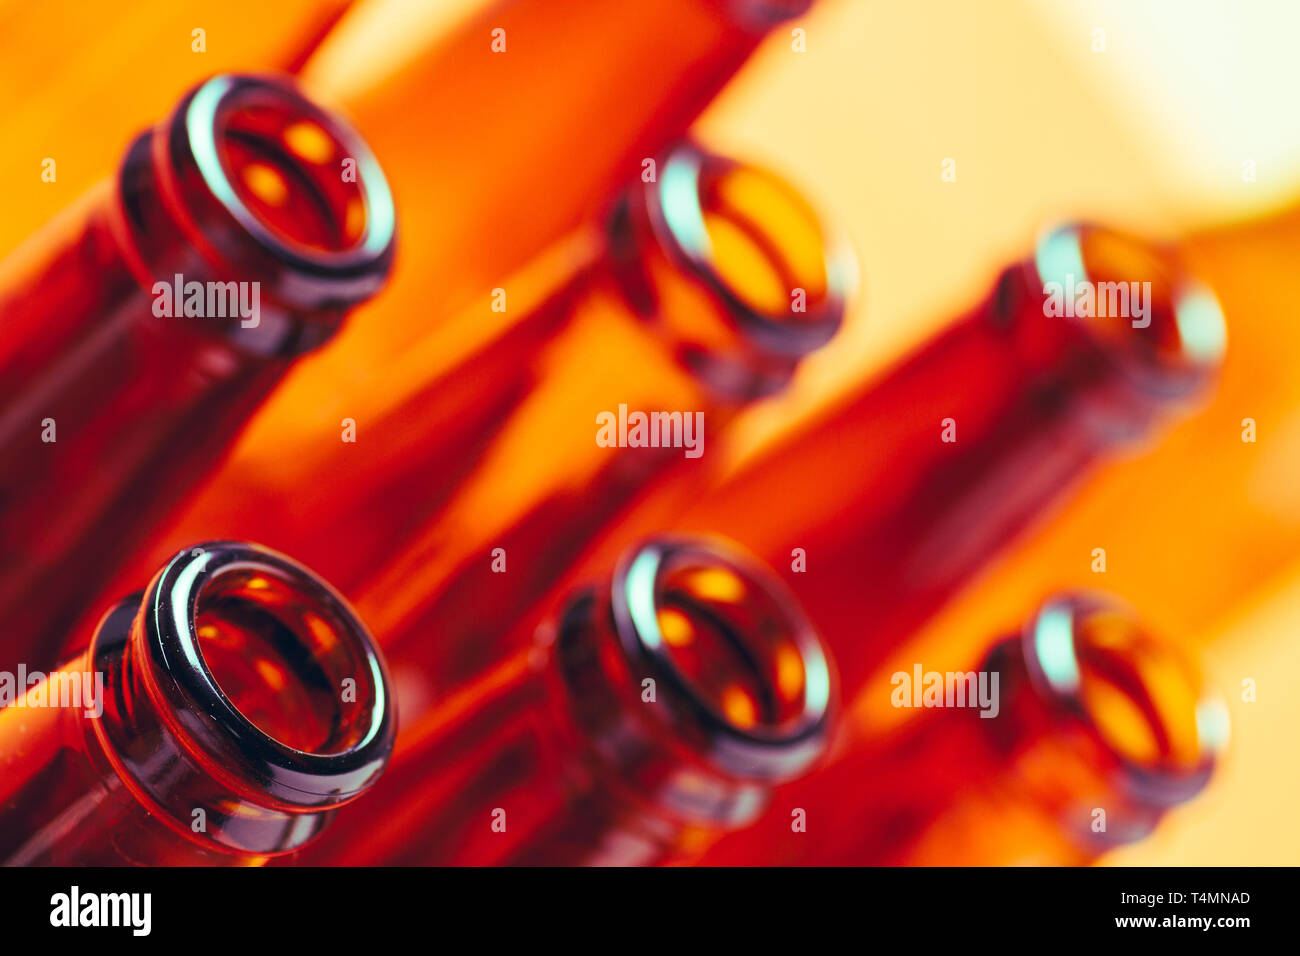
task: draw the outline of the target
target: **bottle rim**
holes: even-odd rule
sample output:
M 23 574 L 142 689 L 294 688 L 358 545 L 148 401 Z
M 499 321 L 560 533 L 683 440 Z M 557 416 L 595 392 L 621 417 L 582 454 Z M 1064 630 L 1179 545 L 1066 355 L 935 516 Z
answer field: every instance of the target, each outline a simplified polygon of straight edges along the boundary
M 1065 289 L 1086 281 L 1096 288 L 1103 284 L 1132 284 L 1133 280 L 1101 274 L 1106 265 L 1090 261 L 1087 247 L 1101 242 L 1131 260 L 1144 262 L 1142 277 L 1160 290 L 1172 327 L 1156 328 L 1148 315 L 1146 325 L 1121 315 L 1122 323 L 1103 323 L 1098 317 L 1077 317 L 1078 321 L 1139 387 L 1159 397 L 1177 398 L 1196 391 L 1220 367 L 1227 348 L 1227 324 L 1221 304 L 1209 286 L 1187 270 L 1171 250 L 1124 231 L 1087 222 L 1071 222 L 1045 229 L 1039 236 L 1031 262 L 1031 271 L 1046 296 L 1048 285 L 1058 285 Z M 1162 334 L 1169 341 L 1161 347 L 1152 343 Z
M 1123 602 L 1107 594 L 1081 591 L 1057 595 L 1044 602 L 1022 631 L 1020 643 L 1033 691 L 1052 708 L 1084 726 L 1110 755 L 1121 776 L 1125 790 L 1157 806 L 1171 806 L 1191 798 L 1204 788 L 1227 745 L 1229 734 L 1228 714 L 1222 698 L 1205 687 L 1178 648 L 1150 636 L 1133 610 Z M 1099 615 L 1106 615 L 1123 628 L 1124 635 L 1146 640 L 1148 648 L 1169 664 L 1168 672 L 1181 671 L 1189 682 L 1179 689 L 1191 691 L 1195 698 L 1191 713 L 1180 715 L 1194 726 L 1196 755 L 1193 760 L 1143 759 L 1120 749 L 1102 729 L 1087 699 L 1087 676 L 1080 645 L 1089 641 L 1087 624 Z M 1159 691 L 1149 684 L 1136 688 L 1154 699 Z
M 368 631 L 343 598 L 315 574 L 288 557 L 260 546 L 230 541 L 211 541 L 180 552 L 155 576 L 140 605 L 140 624 L 147 658 L 147 688 L 163 697 L 158 710 L 172 727 L 225 770 L 242 770 L 272 797 L 290 806 L 321 808 L 341 804 L 369 787 L 386 766 L 395 738 L 395 713 L 386 667 Z M 203 654 L 197 623 L 200 602 L 216 583 L 234 571 L 269 575 L 295 591 L 314 616 L 302 629 L 329 627 L 328 638 L 348 660 L 348 671 L 356 683 L 353 708 L 344 707 L 340 698 L 336 719 L 346 745 L 327 753 L 307 752 L 285 744 L 250 720 L 222 689 Z M 311 652 L 306 633 L 295 633 L 284 632 L 303 643 L 294 650 Z
M 274 295 L 288 304 L 310 308 L 361 302 L 375 293 L 386 279 L 394 256 L 397 228 L 395 203 L 383 169 L 360 134 L 338 114 L 319 106 L 301 92 L 292 80 L 271 74 L 218 74 L 193 89 L 181 102 L 170 121 L 169 158 L 179 178 L 189 173 L 197 177 L 216 213 L 228 220 L 228 228 L 202 230 L 205 241 L 251 243 L 280 266 Z M 281 107 L 299 123 L 309 123 L 325 137 L 334 154 L 356 161 L 356 187 L 364 203 L 364 229 L 346 248 L 326 249 L 310 246 L 272 228 L 247 203 L 223 158 L 221 139 L 226 120 L 238 110 L 260 105 Z M 196 222 L 203 219 L 202 211 L 189 209 Z M 241 248 L 232 250 L 234 260 L 247 253 Z
M 762 310 L 747 302 L 719 268 L 705 220 L 704 187 L 706 177 L 720 177 L 740 169 L 759 175 L 807 207 L 806 201 L 795 187 L 765 168 L 717 154 L 688 139 L 676 145 L 665 155 L 654 182 L 646 187 L 646 203 L 652 233 L 671 258 L 702 282 L 723 304 L 752 347 L 774 357 L 798 359 L 826 345 L 839 330 L 858 281 L 857 261 L 846 235 L 809 208 L 804 216 L 819 234 L 825 287 L 821 297 L 795 322 L 787 315 Z
M 615 628 L 623 654 L 634 664 L 633 672 L 653 674 L 702 731 L 706 755 L 728 773 L 746 779 L 779 780 L 796 776 L 823 755 L 836 716 L 837 698 L 832 660 L 820 636 L 786 586 L 765 566 L 723 540 L 703 537 L 659 537 L 630 550 L 618 564 L 612 582 L 612 609 Z M 712 567 L 732 573 L 768 602 L 763 624 L 783 634 L 797 651 L 803 674 L 803 696 L 797 712 L 775 725 L 739 726 L 676 661 L 660 625 L 661 585 L 676 570 L 686 566 Z

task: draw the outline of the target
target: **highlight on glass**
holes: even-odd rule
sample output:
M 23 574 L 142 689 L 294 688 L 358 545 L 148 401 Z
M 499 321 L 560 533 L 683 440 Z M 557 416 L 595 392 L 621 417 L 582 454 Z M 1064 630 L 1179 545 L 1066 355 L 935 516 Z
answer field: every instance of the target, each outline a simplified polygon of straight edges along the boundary
M 384 771 L 395 741 L 396 713 L 384 662 L 363 624 L 331 586 L 288 557 L 254 545 L 217 540 L 181 552 L 157 573 L 144 592 L 124 599 L 105 616 L 84 652 L 40 679 L 0 713 L 0 861 L 10 865 L 250 865 L 298 850 L 316 838 L 337 809 L 366 793 Z

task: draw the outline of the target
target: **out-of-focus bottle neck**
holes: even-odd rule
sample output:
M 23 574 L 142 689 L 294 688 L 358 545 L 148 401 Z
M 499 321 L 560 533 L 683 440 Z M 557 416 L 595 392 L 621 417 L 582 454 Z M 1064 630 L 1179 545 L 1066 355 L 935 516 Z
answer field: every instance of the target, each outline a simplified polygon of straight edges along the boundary
M 1011 338 L 1029 369 L 1037 368 L 1067 389 L 1072 410 L 1108 441 L 1123 442 L 1143 439 L 1156 422 L 1187 407 L 1202 395 L 1220 368 L 1227 340 L 1225 319 L 1213 291 L 1188 271 L 1175 251 L 1116 230 L 1085 224 L 1069 224 L 1044 232 L 1032 257 L 1004 271 L 988 303 L 987 319 Z
M 104 675 L 104 714 L 90 723 L 103 757 L 128 788 L 172 828 L 206 846 L 234 853 L 272 855 L 295 850 L 317 833 L 333 809 L 360 795 L 379 777 L 391 753 L 396 725 L 384 666 L 365 629 L 335 592 L 304 568 L 266 548 L 215 541 L 179 554 L 156 576 L 142 596 L 121 603 L 105 617 L 91 644 L 91 665 Z
M 256 356 L 295 354 L 318 346 L 333 334 L 348 309 L 374 295 L 385 282 L 393 260 L 396 237 L 394 203 L 381 168 L 360 136 L 338 117 L 312 104 L 287 80 L 273 77 L 225 74 L 210 79 L 187 94 L 167 118 L 132 142 L 119 171 L 115 231 L 133 272 L 158 303 L 165 295 L 164 321 L 188 321 Z
M 571 712 L 574 727 L 602 785 L 625 790 L 633 802 L 651 802 L 664 816 L 691 824 L 730 827 L 752 820 L 766 804 L 771 786 L 804 773 L 825 751 L 835 711 L 832 667 L 822 643 L 789 594 L 770 572 L 718 542 L 693 539 L 658 539 L 633 550 L 617 568 L 609 590 L 586 592 L 570 604 L 555 633 L 556 680 Z
M 982 721 L 1010 761 L 1017 791 L 1031 795 L 1041 807 L 1058 814 L 1064 835 L 1094 852 L 1144 837 L 1167 810 L 1196 796 L 1207 784 L 1228 740 L 1228 715 L 1220 698 L 1205 687 L 1197 670 L 1174 646 L 1147 633 L 1129 609 L 1107 596 L 1071 593 L 1047 601 L 1020 635 L 998 643 L 982 667 L 1000 675 L 1000 713 L 996 719 Z
M 631 308 L 661 336 L 679 362 L 699 378 L 705 389 L 722 399 L 739 403 L 777 391 L 787 383 L 803 357 L 825 345 L 838 330 L 857 279 L 856 264 L 846 238 L 826 225 L 797 190 L 766 170 L 719 156 L 688 142 L 677 146 L 643 169 L 642 180 L 616 200 L 608 222 L 610 267 Z

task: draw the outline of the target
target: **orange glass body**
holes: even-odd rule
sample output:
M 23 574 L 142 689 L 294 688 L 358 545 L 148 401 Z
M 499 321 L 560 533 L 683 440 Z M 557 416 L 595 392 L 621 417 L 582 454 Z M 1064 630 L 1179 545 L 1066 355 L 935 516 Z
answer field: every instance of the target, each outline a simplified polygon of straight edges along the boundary
M 793 832 L 789 820 L 771 819 L 722 839 L 701 857 L 704 864 L 941 865 L 1083 865 L 1094 861 L 1107 850 L 1147 836 L 1168 809 L 1196 796 L 1208 782 L 1228 737 L 1227 711 L 1221 699 L 1206 689 L 1196 668 L 1172 645 L 1147 633 L 1127 608 L 1103 594 L 1073 594 L 1048 600 L 1020 634 L 995 642 L 961 690 L 922 678 L 923 666 L 896 675 L 871 708 L 858 707 L 855 742 L 814 775 L 790 787 L 782 800 L 802 810 L 804 828 Z M 897 717 L 883 716 L 898 707 L 917 708 Z
M 385 767 L 395 736 L 395 716 L 383 663 L 362 626 L 339 596 L 308 570 L 272 551 L 231 542 L 212 542 L 181 553 L 156 575 L 144 593 L 125 600 L 105 617 L 85 652 L 42 679 L 18 679 L 17 698 L 0 709 L 0 862 L 11 865 L 248 865 L 296 850 L 315 837 L 336 809 L 368 789 Z
M 121 561 L 206 473 L 295 357 L 329 339 L 349 307 L 377 292 L 391 262 L 394 238 L 391 196 L 376 163 L 355 134 L 278 79 L 225 75 L 191 90 L 167 119 L 133 141 L 116 180 L 102 185 L 0 267 L 0 305 L 7 331 L 0 345 L 0 608 L 8 625 L 0 639 L 0 661 L 39 667 L 55 662 L 60 641 Z M 339 165 L 346 158 L 357 165 L 350 181 Z
M 681 136 L 776 24 L 807 11 L 812 0 L 506 0 L 419 11 L 392 0 L 365 0 L 348 12 L 301 71 L 304 86 L 350 115 L 382 158 L 403 209 L 404 239 L 420 258 L 398 269 L 385 307 L 348 336 L 348 360 L 330 358 L 311 382 L 294 382 L 295 391 L 271 410 L 288 430 L 294 406 L 310 407 L 327 394 L 331 380 L 398 354 L 434 324 L 452 321 L 478 296 L 521 268 L 565 234 L 602 214 L 608 197 Z
M 602 275 L 593 260 L 591 237 L 584 232 L 509 281 L 511 313 L 487 313 L 473 335 L 453 340 L 434 332 L 375 379 L 333 395 L 316 418 L 251 460 L 237 452 L 232 467 L 223 467 L 120 577 L 129 580 L 181 542 L 217 532 L 263 543 L 303 558 L 344 592 L 352 595 L 440 509 L 493 445 L 497 433 L 526 402 L 548 372 L 540 360 L 548 346 L 571 323 L 590 333 L 584 313 L 592 311 Z
M 782 585 L 766 570 L 715 542 L 657 539 L 637 548 L 621 561 L 607 586 L 580 588 L 535 639 L 415 720 L 404 724 L 393 767 L 363 804 L 341 814 L 329 832 L 286 862 L 310 864 L 649 864 L 673 859 L 756 817 L 777 783 L 803 772 L 820 756 L 834 719 L 833 675 L 820 643 Z
M 1098 461 L 1144 440 L 1160 422 L 1198 397 L 1218 366 L 1224 342 L 1224 320 L 1210 291 L 1184 272 L 1173 254 L 1120 234 L 1084 225 L 1046 233 L 1034 258 L 1005 270 L 993 293 L 973 311 L 887 373 L 839 398 L 830 409 L 759 452 L 674 517 L 661 512 L 682 506 L 684 494 L 668 485 L 660 504 L 647 504 L 648 519 L 688 532 L 706 530 L 732 537 L 783 573 L 836 653 L 846 700 L 858 691 L 882 660 L 1015 537 L 1061 502 Z M 1045 315 L 1046 287 L 1072 274 L 1078 282 L 1151 281 L 1145 326 L 1141 317 Z

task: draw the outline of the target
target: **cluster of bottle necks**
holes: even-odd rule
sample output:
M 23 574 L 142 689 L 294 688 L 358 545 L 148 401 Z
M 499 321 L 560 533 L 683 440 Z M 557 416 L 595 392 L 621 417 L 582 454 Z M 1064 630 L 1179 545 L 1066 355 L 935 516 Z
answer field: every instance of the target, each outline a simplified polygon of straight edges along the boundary
M 746 405 L 775 393 L 838 330 L 857 274 L 844 242 L 789 184 L 767 172 L 680 139 L 657 151 L 657 175 L 632 175 L 595 217 L 503 282 L 511 307 L 488 321 L 480 313 L 410 346 L 346 411 L 367 442 L 287 435 L 272 467 L 195 492 L 296 357 L 329 341 L 349 311 L 383 288 L 395 257 L 396 212 L 383 171 L 355 132 L 283 79 L 221 75 L 199 86 L 129 148 L 118 174 L 0 270 L 0 611 L 0 665 L 45 677 L 16 684 L 0 709 L 0 860 L 9 863 L 658 863 L 1082 862 L 1143 833 L 1204 785 L 1225 737 L 1222 714 L 1177 649 L 1147 633 L 1129 610 L 1099 595 L 1058 595 L 978 661 L 948 661 L 977 707 L 910 689 L 887 731 L 865 719 L 881 666 L 976 570 L 1117 447 L 1140 440 L 1205 390 L 1223 350 L 1222 316 L 1174 253 L 1101 227 L 1065 226 L 1002 275 L 987 298 L 908 358 L 752 454 L 684 455 L 681 447 L 614 447 L 593 440 L 597 415 L 625 408 L 698 414 L 712 436 Z M 1144 315 L 1052 316 L 1047 289 L 1145 283 Z M 170 536 L 183 542 L 164 563 L 149 553 Z

